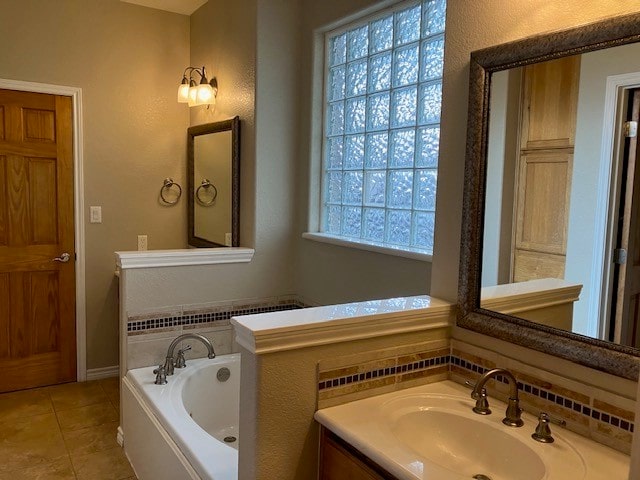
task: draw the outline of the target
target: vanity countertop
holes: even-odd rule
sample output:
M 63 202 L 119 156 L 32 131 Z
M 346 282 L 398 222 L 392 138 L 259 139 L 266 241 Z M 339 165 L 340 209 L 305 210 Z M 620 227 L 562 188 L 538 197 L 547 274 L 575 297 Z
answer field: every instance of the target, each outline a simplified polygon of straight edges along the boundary
M 482 467 L 473 470 L 487 458 L 498 457 L 498 462 L 507 462 L 512 470 L 522 468 L 522 477 L 517 473 L 518 478 L 535 478 L 541 480 L 627 480 L 630 457 L 556 425 L 551 426 L 555 442 L 548 444 L 536 442 L 530 436 L 537 424 L 537 417 L 523 413 L 525 425 L 519 428 L 506 427 L 501 422 L 505 404 L 490 396 L 489 402 L 494 413 L 486 416 L 476 415 L 470 410 L 474 403 L 470 398 L 469 389 L 451 381 L 442 381 L 360 400 L 316 411 L 315 417 L 317 421 L 399 479 L 457 480 L 468 479 L 475 473 L 482 473 Z M 401 428 L 407 428 L 407 419 L 418 426 L 418 416 L 430 410 L 455 419 L 438 434 L 432 429 L 419 430 L 411 442 L 403 444 Z M 445 430 L 460 429 L 465 447 L 470 446 L 469 450 L 478 452 L 476 463 L 446 443 L 453 437 Z M 506 440 L 506 448 L 478 433 L 479 421 L 485 429 L 496 432 L 496 439 Z M 533 472 L 522 453 L 528 453 L 538 465 L 538 473 Z M 493 474 L 492 480 L 513 480 L 514 476 Z M 448 457 L 459 466 L 455 471 L 448 467 Z M 429 458 L 430 453 L 420 454 L 431 449 L 441 452 Z M 469 466 L 471 472 L 464 471 Z M 497 451 L 490 451 L 493 446 Z

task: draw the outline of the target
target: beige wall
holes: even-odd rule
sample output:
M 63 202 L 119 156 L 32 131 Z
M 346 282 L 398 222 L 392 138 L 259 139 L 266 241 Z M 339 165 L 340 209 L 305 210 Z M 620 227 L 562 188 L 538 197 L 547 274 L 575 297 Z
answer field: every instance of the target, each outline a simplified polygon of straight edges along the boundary
M 241 121 L 240 167 L 241 173 L 241 218 L 240 241 L 242 246 L 253 246 L 255 241 L 254 211 L 255 207 L 255 47 L 256 40 L 255 0 L 243 0 L 235 2 L 223 2 L 219 0 L 210 0 L 190 16 L 190 66 L 205 66 L 209 80 L 214 76 L 217 80 L 219 88 L 215 108 L 190 107 L 190 125 L 194 126 L 228 119 L 238 115 Z
M 188 125 L 188 109 L 175 101 L 176 86 L 189 54 L 189 23 L 187 17 L 131 5 L 114 0 L 0 0 L 0 78 L 79 87 L 83 92 L 85 218 L 76 220 L 84 228 L 86 239 L 87 366 L 94 369 L 118 364 L 117 282 L 114 277 L 114 251 L 137 249 L 137 234 L 148 234 L 149 248 L 180 248 L 186 243 L 186 204 L 183 200 L 175 207 L 163 207 L 158 202 L 158 194 L 164 177 L 172 177 L 184 186 L 186 147 L 185 129 Z M 89 205 L 102 205 L 103 224 L 88 224 Z
M 297 293 L 304 298 L 319 304 L 327 304 L 428 293 L 430 287 L 431 263 L 323 243 L 301 238 L 303 232 L 314 231 L 314 215 L 309 216 L 309 210 L 318 208 L 319 185 L 317 176 L 320 168 L 319 142 L 322 129 L 320 114 L 321 102 L 321 85 L 315 85 L 314 71 L 323 71 L 321 62 L 314 65 L 315 31 L 333 24 L 337 21 L 366 9 L 394 3 L 389 1 L 369 0 L 354 0 L 347 2 L 340 0 L 300 0 L 303 9 L 300 25 L 302 47 L 297 65 L 300 71 L 299 113 L 300 117 L 299 143 L 300 161 L 296 165 L 298 207 L 294 237 L 296 244 L 296 277 Z
M 255 254 L 251 263 L 238 266 L 229 265 L 207 271 L 206 286 L 209 290 L 209 301 L 267 297 L 294 293 L 290 242 L 291 220 L 294 211 L 293 146 L 295 142 L 295 97 L 284 94 L 295 88 L 293 64 L 296 55 L 282 54 L 281 45 L 271 36 L 287 35 L 287 17 L 293 14 L 286 9 L 279 17 L 262 19 L 258 12 L 260 2 L 253 0 L 226 2 L 219 0 L 211 0 L 191 16 L 191 66 L 206 65 L 210 76 L 218 78 L 219 91 L 216 107 L 208 110 L 204 107 L 191 108 L 191 126 L 239 116 L 241 121 L 240 169 L 241 173 L 240 218 L 240 246 L 255 248 Z M 272 2 L 272 7 L 267 13 L 274 12 L 282 2 Z

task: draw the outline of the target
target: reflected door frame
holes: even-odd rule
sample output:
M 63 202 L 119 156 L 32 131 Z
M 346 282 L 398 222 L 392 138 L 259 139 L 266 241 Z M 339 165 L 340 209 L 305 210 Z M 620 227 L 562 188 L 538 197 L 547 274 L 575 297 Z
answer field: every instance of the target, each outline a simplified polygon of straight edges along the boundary
M 0 78 L 0 88 L 10 90 L 66 96 L 71 97 L 72 105 L 73 139 L 74 201 L 74 237 L 76 248 L 76 311 L 76 375 L 77 381 L 85 381 L 87 377 L 86 356 L 86 340 L 85 249 L 84 226 L 84 196 L 83 153 L 82 89 L 77 87 L 64 86 L 14 80 Z
M 614 286 L 615 266 L 612 261 L 615 247 L 618 209 L 619 205 L 616 199 L 619 195 L 619 184 L 621 180 L 620 168 L 624 160 L 624 138 L 621 131 L 626 115 L 625 97 L 631 90 L 640 88 L 640 72 L 628 74 L 615 75 L 607 78 L 605 93 L 605 109 L 603 123 L 603 136 L 598 189 L 598 196 L 596 212 L 596 226 L 598 230 L 594 236 L 596 243 L 593 250 L 592 269 L 593 290 L 602 294 L 590 296 L 589 313 L 588 317 L 589 331 L 597 332 L 599 339 L 608 340 L 611 328 L 611 311 L 615 295 L 613 291 Z
M 637 308 L 638 292 L 638 237 L 638 201 L 640 172 L 637 167 L 639 150 L 637 133 L 630 135 L 625 131 L 620 137 L 620 142 L 624 144 L 624 153 L 621 164 L 619 179 L 616 185 L 617 224 L 616 235 L 614 243 L 618 253 L 624 252 L 614 263 L 613 270 L 612 309 L 611 313 L 610 340 L 634 347 L 638 347 L 638 312 Z M 640 89 L 630 89 L 625 92 L 624 99 L 627 106 L 624 125 L 628 122 L 635 122 L 636 127 L 640 119 Z

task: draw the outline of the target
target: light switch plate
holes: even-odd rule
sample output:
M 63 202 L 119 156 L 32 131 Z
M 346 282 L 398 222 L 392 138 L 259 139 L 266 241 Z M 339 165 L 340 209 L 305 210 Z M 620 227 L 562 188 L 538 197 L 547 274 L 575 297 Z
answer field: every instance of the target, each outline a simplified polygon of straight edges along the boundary
M 90 206 L 90 223 L 102 223 L 102 215 L 101 206 Z

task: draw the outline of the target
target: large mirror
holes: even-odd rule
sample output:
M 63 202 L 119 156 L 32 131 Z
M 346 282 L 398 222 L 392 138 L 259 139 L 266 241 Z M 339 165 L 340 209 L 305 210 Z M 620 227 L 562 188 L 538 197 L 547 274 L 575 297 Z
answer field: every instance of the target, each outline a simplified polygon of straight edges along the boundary
M 188 210 L 188 242 L 191 247 L 239 247 L 239 169 L 240 157 L 239 146 L 240 124 L 239 117 L 228 120 L 188 128 L 188 189 L 189 195 Z
M 635 174 L 636 154 L 635 138 L 625 136 L 625 121 L 638 121 L 640 93 L 634 107 L 634 91 L 640 87 L 640 21 L 640 15 L 634 14 L 567 31 L 534 37 L 472 53 L 471 61 L 469 114 L 462 241 L 458 325 L 634 380 L 638 377 L 640 334 L 640 283 L 635 265 L 640 265 L 640 224 L 637 219 L 640 170 Z M 635 123 L 626 124 L 633 134 Z

